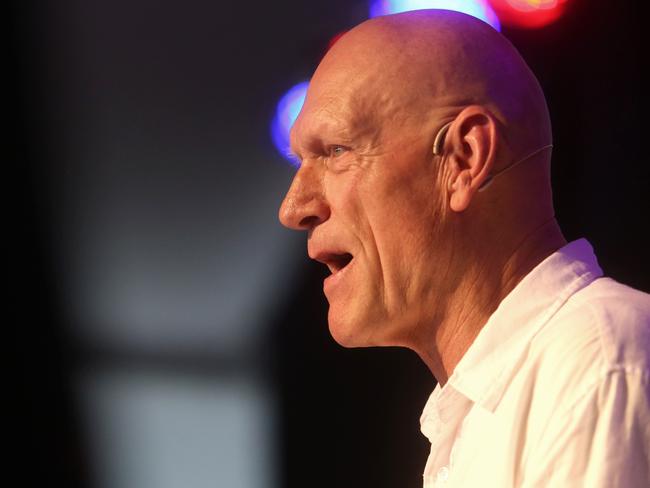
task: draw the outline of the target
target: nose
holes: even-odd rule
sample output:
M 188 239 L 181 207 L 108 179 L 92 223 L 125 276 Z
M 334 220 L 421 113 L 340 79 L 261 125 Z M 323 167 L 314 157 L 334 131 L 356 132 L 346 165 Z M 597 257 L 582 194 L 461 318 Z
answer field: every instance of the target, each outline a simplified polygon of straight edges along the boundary
M 279 220 L 286 227 L 296 230 L 310 230 L 327 220 L 330 215 L 330 208 L 324 196 L 321 180 L 314 166 L 304 162 L 296 174 L 279 210 Z

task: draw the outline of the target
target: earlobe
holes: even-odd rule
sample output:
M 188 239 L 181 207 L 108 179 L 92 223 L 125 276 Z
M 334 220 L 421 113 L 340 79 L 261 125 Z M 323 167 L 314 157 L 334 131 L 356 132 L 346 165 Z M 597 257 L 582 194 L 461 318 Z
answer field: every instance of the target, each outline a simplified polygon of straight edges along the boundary
M 462 212 L 468 208 L 475 191 L 472 186 L 471 181 L 471 177 L 466 171 L 462 171 L 455 180 L 452 186 L 452 190 L 450 200 L 450 208 L 456 212 Z

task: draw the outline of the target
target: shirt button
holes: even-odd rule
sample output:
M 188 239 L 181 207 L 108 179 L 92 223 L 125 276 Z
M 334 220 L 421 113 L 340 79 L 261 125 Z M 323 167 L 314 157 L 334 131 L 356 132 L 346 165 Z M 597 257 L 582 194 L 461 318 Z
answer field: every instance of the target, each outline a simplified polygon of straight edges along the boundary
M 443 466 L 445 467 L 440 468 L 437 474 L 437 479 L 441 481 L 447 481 L 447 480 L 449 476 L 449 469 L 447 466 Z

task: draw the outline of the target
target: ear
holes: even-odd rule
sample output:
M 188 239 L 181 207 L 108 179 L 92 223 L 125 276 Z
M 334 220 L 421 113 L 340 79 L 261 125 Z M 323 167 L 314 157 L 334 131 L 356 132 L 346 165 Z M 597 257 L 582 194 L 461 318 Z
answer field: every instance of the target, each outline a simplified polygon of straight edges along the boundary
M 461 212 L 468 208 L 474 196 L 483 183 L 487 181 L 495 162 L 498 136 L 496 119 L 488 110 L 481 106 L 471 105 L 462 110 L 448 129 L 446 149 L 449 171 L 448 186 L 450 197 L 450 208 L 457 212 Z

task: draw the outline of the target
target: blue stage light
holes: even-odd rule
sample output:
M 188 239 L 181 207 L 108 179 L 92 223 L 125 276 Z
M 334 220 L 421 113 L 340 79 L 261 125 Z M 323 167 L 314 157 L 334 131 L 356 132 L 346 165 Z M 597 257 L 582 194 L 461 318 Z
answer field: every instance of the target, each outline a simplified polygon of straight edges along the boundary
M 441 9 L 452 10 L 468 14 L 486 22 L 498 31 L 500 31 L 500 23 L 498 18 L 494 11 L 489 4 L 487 0 L 375 0 L 371 2 L 370 11 L 370 17 L 373 17 L 414 10 L 427 9 Z
M 272 121 L 271 126 L 271 133 L 273 142 L 279 152 L 288 160 L 294 164 L 298 163 L 290 156 L 289 132 L 299 113 L 303 105 L 309 83 L 305 81 L 294 86 L 282 97 L 278 103 L 275 116 Z

